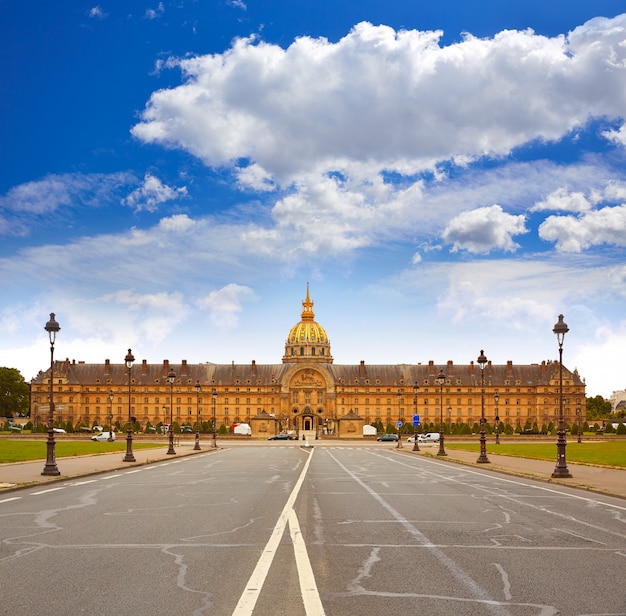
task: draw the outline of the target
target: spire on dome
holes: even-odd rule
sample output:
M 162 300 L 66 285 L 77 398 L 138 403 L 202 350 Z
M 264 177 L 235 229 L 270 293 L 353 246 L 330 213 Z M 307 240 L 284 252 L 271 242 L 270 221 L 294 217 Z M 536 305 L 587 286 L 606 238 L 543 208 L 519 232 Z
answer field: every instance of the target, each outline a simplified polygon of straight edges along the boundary
M 314 320 L 313 303 L 310 299 L 309 290 L 309 282 L 307 282 L 306 295 L 306 299 L 302 303 L 303 307 L 303 311 L 301 315 L 302 320 Z

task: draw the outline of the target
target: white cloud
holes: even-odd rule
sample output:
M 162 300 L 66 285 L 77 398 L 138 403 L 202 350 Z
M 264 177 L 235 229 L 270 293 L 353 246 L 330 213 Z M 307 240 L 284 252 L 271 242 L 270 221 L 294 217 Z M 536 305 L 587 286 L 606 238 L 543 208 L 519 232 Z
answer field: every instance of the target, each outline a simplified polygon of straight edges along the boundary
M 158 18 L 162 16 L 165 10 L 163 2 L 159 2 L 156 9 L 149 8 L 145 10 L 145 14 L 146 18 L 152 20 Z
M 524 215 L 515 216 L 505 213 L 499 205 L 494 205 L 462 213 L 449 222 L 442 235 L 443 242 L 452 244 L 452 251 L 466 250 L 472 253 L 488 253 L 495 249 L 510 252 L 514 251 L 520 246 L 512 240 L 512 236 L 527 233 Z
M 539 227 L 539 235 L 543 240 L 556 243 L 556 247 L 558 251 L 580 252 L 593 246 L 598 246 L 603 244 L 619 246 L 626 246 L 626 205 L 607 207 L 586 213 L 579 217 L 567 216 L 549 216 Z
M 609 130 L 602 133 L 603 136 L 617 145 L 626 146 L 626 124 L 622 124 L 619 130 Z
M 103 19 L 107 17 L 108 16 L 99 5 L 97 5 L 89 10 L 87 15 L 91 18 Z
M 570 192 L 566 189 L 561 187 L 552 193 L 543 201 L 536 203 L 531 209 L 531 211 L 551 210 L 556 211 L 584 212 L 590 209 L 591 205 L 582 192 Z
M 236 284 L 229 284 L 218 290 L 210 292 L 209 295 L 196 302 L 201 309 L 209 311 L 212 323 L 221 329 L 233 329 L 238 325 L 239 317 L 243 309 L 243 303 L 256 300 L 256 296 L 251 288 Z
M 75 173 L 71 174 L 49 175 L 40 180 L 32 181 L 13 187 L 4 195 L 0 197 L 0 234 L 13 235 L 28 235 L 38 222 L 46 220 L 61 209 L 68 213 L 73 209 L 102 206 L 111 202 L 124 186 L 137 181 L 132 174 L 120 172 L 112 174 L 90 174 L 86 175 Z
M 558 139 L 573 128 L 585 124 L 590 116 L 622 117 L 626 104 L 626 93 L 623 88 L 626 48 L 623 44 L 626 14 L 612 19 L 594 19 L 566 36 L 547 38 L 528 31 L 503 31 L 491 39 L 478 39 L 468 36 L 461 42 L 441 48 L 438 32 L 396 31 L 388 27 L 361 23 L 337 43 L 302 36 L 286 49 L 252 39 L 240 39 L 224 54 L 181 59 L 178 63 L 186 78 L 184 85 L 154 92 L 133 135 L 144 142 L 157 142 L 187 150 L 212 166 L 228 165 L 241 158 L 258 164 L 282 186 L 313 169 L 320 173 L 366 163 L 376 169 L 402 169 L 403 173 L 432 167 L 435 161 L 507 154 L 512 148 L 536 139 Z
M 157 210 L 159 204 L 172 200 L 187 196 L 187 189 L 185 186 L 178 188 L 173 188 L 163 184 L 159 178 L 149 173 L 144 176 L 142 184 L 121 201 L 124 204 L 133 207 L 136 212 L 143 210 L 153 212 Z

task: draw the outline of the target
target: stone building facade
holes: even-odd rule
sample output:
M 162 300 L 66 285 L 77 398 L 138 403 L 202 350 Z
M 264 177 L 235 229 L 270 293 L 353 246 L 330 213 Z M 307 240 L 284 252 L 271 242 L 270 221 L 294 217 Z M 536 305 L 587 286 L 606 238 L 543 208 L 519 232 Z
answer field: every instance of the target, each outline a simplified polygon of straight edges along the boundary
M 180 425 L 216 419 L 216 426 L 247 423 L 252 426 L 253 436 L 266 437 L 281 431 L 308 432 L 345 437 L 362 437 L 362 425 L 381 421 L 383 425 L 412 422 L 414 415 L 420 415 L 422 424 L 478 423 L 483 405 L 487 422 L 493 424 L 497 415 L 506 426 L 521 427 L 557 423 L 559 407 L 559 364 L 557 360 L 525 365 L 485 363 L 483 373 L 478 363 L 463 364 L 426 362 L 422 364 L 370 365 L 363 361 L 354 365 L 334 364 L 327 332 L 316 322 L 308 287 L 300 320 L 289 332 L 281 364 L 260 365 L 253 360 L 249 364 L 177 363 L 135 363 L 129 372 L 125 364 L 111 364 L 108 359 L 99 365 L 67 360 L 55 362 L 53 388 L 56 413 L 55 420 L 85 425 L 109 425 L 109 418 L 125 426 L 129 413 L 142 426 L 170 423 L 170 417 Z M 579 412 L 584 422 L 585 406 L 585 384 L 577 372 L 563 367 L 563 392 L 565 422 L 574 425 Z M 31 419 L 45 422 L 47 417 L 50 369 L 37 375 L 31 385 Z M 440 374 L 444 381 L 442 386 L 438 381 Z

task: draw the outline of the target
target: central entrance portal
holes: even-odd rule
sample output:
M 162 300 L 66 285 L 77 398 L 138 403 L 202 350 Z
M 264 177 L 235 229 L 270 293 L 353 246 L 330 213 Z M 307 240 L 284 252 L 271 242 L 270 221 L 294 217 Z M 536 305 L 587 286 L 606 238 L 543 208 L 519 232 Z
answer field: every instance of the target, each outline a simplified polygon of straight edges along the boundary
M 314 429 L 313 426 L 313 422 L 312 417 L 304 417 L 303 420 L 303 430 L 306 431 L 310 431 Z

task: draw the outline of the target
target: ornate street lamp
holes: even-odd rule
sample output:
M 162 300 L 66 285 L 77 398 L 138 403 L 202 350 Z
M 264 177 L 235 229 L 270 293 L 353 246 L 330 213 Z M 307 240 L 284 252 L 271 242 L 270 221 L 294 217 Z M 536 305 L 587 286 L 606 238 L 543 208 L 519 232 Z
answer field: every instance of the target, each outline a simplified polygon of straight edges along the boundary
M 213 410 L 212 416 L 213 438 L 212 446 L 215 448 L 217 447 L 216 434 L 217 436 L 216 425 L 216 407 L 217 393 L 215 387 L 212 392 L 212 412 Z
M 131 415 L 131 369 L 135 359 L 130 348 L 125 358 L 125 362 L 128 373 L 128 418 L 126 444 L 126 454 L 123 460 L 125 462 L 136 462 L 135 458 L 133 454 L 132 445 L 132 426 L 134 418 Z
M 114 396 L 113 390 L 109 390 L 108 398 L 109 400 L 109 436 L 107 439 L 108 442 L 113 442 L 114 438 L 113 439 L 112 422 L 113 415 L 112 412 L 112 407 Z
M 166 453 L 172 455 L 176 453 L 174 447 L 173 420 L 173 385 L 176 379 L 176 375 L 172 367 L 170 369 L 167 376 L 168 381 L 170 385 L 170 414 L 169 437 L 169 445 L 168 449 Z
M 485 415 L 484 400 L 485 388 L 484 373 L 485 365 L 488 361 L 482 349 L 476 363 L 479 364 L 481 371 L 481 408 L 480 431 L 480 454 L 477 460 L 477 463 L 490 463 L 486 452 Z
M 47 449 L 46 462 L 43 470 L 41 474 L 45 476 L 59 476 L 60 472 L 56 464 L 55 451 L 54 422 L 54 410 L 55 410 L 53 398 L 54 346 L 57 332 L 61 329 L 55 318 L 55 313 L 50 313 L 50 319 L 46 324 L 44 329 L 48 332 L 51 352 L 51 362 L 49 384 L 49 403 L 48 426 L 48 436 L 46 445 Z
M 577 420 L 578 433 L 577 434 L 577 442 L 580 443 L 582 442 L 581 434 L 581 407 L 577 406 L 576 410 Z
M 444 445 L 443 415 L 443 386 L 447 377 L 441 369 L 438 375 L 435 380 L 440 387 L 440 429 L 439 450 L 437 454 L 439 456 L 446 456 Z
M 199 440 L 200 418 L 200 403 L 201 385 L 198 379 L 197 381 L 195 387 L 197 395 L 197 411 L 196 430 L 194 450 L 201 450 Z
M 572 476 L 568 469 L 566 461 L 566 441 L 563 408 L 563 370 L 562 361 L 563 345 L 565 334 L 570 330 L 564 321 L 564 317 L 561 313 L 558 318 L 558 322 L 553 326 L 553 332 L 557 337 L 559 349 L 559 408 L 557 448 L 557 461 L 554 472 L 552 474 L 552 478 L 568 478 Z
M 500 445 L 500 439 L 499 424 L 500 420 L 498 411 L 499 395 L 497 389 L 494 394 L 495 410 L 495 443 Z
M 414 396 L 414 401 L 415 413 L 414 413 L 417 419 L 417 408 L 418 401 L 417 396 L 419 388 L 416 383 L 413 388 Z M 415 424 L 414 441 L 413 451 L 419 451 L 418 438 L 418 426 Z

